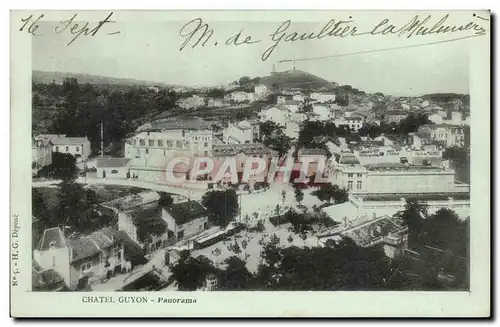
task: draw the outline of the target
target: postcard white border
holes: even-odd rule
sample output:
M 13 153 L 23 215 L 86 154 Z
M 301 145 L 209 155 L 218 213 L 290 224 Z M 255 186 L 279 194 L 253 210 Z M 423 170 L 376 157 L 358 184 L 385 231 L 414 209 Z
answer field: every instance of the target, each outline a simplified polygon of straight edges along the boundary
M 229 292 L 175 293 L 174 297 L 194 297 L 198 300 L 196 305 L 169 305 L 81 304 L 81 297 L 93 293 L 31 293 L 31 255 L 21 255 L 19 263 L 22 271 L 19 275 L 21 285 L 11 290 L 12 316 L 47 317 L 82 316 L 87 317 L 108 316 L 123 317 L 125 312 L 127 316 L 164 317 L 194 317 L 198 316 L 227 317 L 243 316 L 262 317 L 282 316 L 293 317 L 301 316 L 330 317 L 378 317 L 389 316 L 402 317 L 417 316 L 436 317 L 445 316 L 464 317 L 489 315 L 490 273 L 490 129 L 490 44 L 481 38 L 471 41 L 470 60 L 471 117 L 471 210 L 472 214 L 471 221 L 471 292 L 434 293 L 426 292 Z M 13 24 L 11 34 L 11 127 L 10 131 L 11 147 L 11 214 L 17 214 L 22 218 L 21 227 L 23 231 L 19 240 L 22 248 L 31 250 L 30 220 L 31 216 L 31 175 L 29 150 L 31 130 L 31 99 L 30 38 L 26 35 L 20 35 Z M 143 297 L 144 292 L 132 293 Z M 128 293 L 119 293 L 123 296 Z

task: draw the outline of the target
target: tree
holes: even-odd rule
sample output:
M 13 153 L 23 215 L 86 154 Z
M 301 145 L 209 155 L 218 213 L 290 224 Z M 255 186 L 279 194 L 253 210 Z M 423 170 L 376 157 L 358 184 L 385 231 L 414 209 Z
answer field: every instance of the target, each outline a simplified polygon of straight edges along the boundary
M 169 207 L 172 206 L 174 200 L 173 199 L 171 195 L 165 192 L 159 192 L 160 197 L 159 204 L 160 205 L 165 207 Z
M 212 273 L 218 275 L 220 274 L 214 266 L 211 260 L 210 260 L 204 256 L 199 256 L 195 258 L 192 258 L 188 250 L 183 250 L 178 261 L 170 265 L 169 267 L 171 274 L 168 280 L 177 282 L 178 288 L 181 291 L 195 291 L 203 286 L 208 274 Z
M 348 201 L 349 196 L 348 191 L 344 188 L 339 188 L 338 185 L 332 183 L 323 185 L 319 188 L 310 194 L 317 196 L 320 201 L 327 201 L 329 204 L 333 199 L 336 205 L 337 204 L 343 203 Z
M 274 134 L 270 136 L 265 138 L 263 144 L 273 150 L 277 151 L 280 158 L 287 154 L 291 147 L 291 143 L 292 139 L 284 134 L 281 130 L 277 130 Z
M 239 84 L 240 86 L 244 86 L 250 83 L 251 81 L 250 77 L 246 76 L 244 76 L 239 79 Z
M 231 222 L 238 212 L 238 200 L 236 192 L 234 189 L 228 189 L 223 191 L 221 190 L 213 190 L 205 193 L 202 198 L 202 202 L 203 206 L 207 209 L 210 221 L 218 226 L 225 227 Z
M 222 278 L 222 287 L 228 290 L 247 290 L 251 283 L 253 277 L 246 267 L 246 262 L 236 256 L 232 256 L 223 261 L 227 265 L 223 274 L 224 278 Z
M 269 136 L 274 134 L 276 131 L 280 129 L 280 126 L 279 126 L 275 123 L 272 121 L 264 121 L 266 122 L 261 122 L 259 128 L 261 136 L 264 139 Z
M 39 176 L 50 177 L 57 179 L 67 180 L 71 179 L 75 179 L 79 168 L 76 167 L 76 161 L 75 157 L 70 154 L 55 152 L 52 155 L 52 163 L 47 166 L 42 168 L 38 173 Z
M 269 243 L 265 245 L 261 253 L 262 263 L 259 267 L 255 278 L 256 288 L 270 290 L 323 290 L 385 290 L 385 278 L 390 274 L 389 261 L 381 247 L 359 247 L 350 239 L 344 238 L 338 241 L 330 241 L 326 247 L 299 248 L 294 246 L 282 248 L 275 243 Z
M 421 246 L 421 234 L 423 221 L 428 215 L 428 208 L 427 204 L 414 199 L 406 199 L 405 209 L 395 214 L 395 216 L 402 221 L 402 223 L 408 227 L 408 247 L 411 249 L 419 249 Z
M 105 215 L 101 215 L 97 212 L 98 198 L 94 190 L 88 189 L 84 189 L 81 185 L 70 180 L 66 180 L 59 184 L 59 200 L 57 214 L 53 215 L 52 219 L 49 224 L 53 227 L 59 226 L 63 228 L 69 227 L 72 231 L 85 234 L 89 233 L 106 226 L 110 226 L 113 218 Z
M 299 205 L 300 205 L 304 198 L 304 194 L 302 190 L 299 188 L 295 188 L 294 191 L 295 200 L 296 200 Z
M 292 226 L 291 225 L 290 230 L 299 235 L 304 235 L 313 230 L 312 227 L 312 222 L 303 214 L 298 213 L 292 209 L 290 209 L 284 216 L 285 221 L 289 222 Z
M 435 214 L 428 216 L 428 218 L 423 221 L 421 232 L 421 240 L 423 244 L 445 250 L 449 249 L 456 254 L 463 257 L 467 257 L 468 253 L 469 235 L 469 220 L 462 221 L 455 212 L 447 208 L 440 208 Z

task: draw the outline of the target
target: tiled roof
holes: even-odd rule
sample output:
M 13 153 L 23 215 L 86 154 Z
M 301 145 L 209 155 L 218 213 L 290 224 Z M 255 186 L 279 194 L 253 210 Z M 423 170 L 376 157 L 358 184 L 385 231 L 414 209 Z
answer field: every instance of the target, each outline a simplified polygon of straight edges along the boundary
M 300 152 L 301 155 L 325 155 L 326 153 L 327 152 L 323 149 L 317 148 L 307 148 L 305 149 L 301 149 Z
M 170 120 L 160 120 L 154 121 L 144 128 L 141 129 L 142 125 L 139 129 L 144 130 L 174 130 L 178 129 L 195 130 L 207 130 L 211 129 L 211 125 L 203 119 L 195 117 L 197 118 L 182 119 Z
M 207 215 L 207 210 L 196 201 L 185 201 L 174 204 L 170 207 L 164 209 L 174 218 L 174 219 L 178 225 L 181 225 L 198 218 L 203 217 Z
M 76 239 L 67 240 L 72 250 L 72 263 L 83 259 L 88 258 L 100 252 L 101 250 L 109 247 L 116 243 L 117 241 L 115 237 L 115 231 L 110 228 L 103 228 L 87 236 Z
M 158 193 L 154 191 L 146 191 L 140 193 L 131 195 L 113 200 L 109 202 L 104 203 L 100 204 L 104 207 L 119 210 L 127 210 L 149 203 L 157 201 L 161 198 Z
M 242 152 L 246 155 L 263 154 L 271 154 L 270 150 L 263 145 L 259 143 L 250 143 L 248 144 L 228 144 L 214 145 L 212 150 L 213 156 L 232 156 Z
M 68 245 L 62 231 L 59 227 L 50 228 L 45 230 L 39 243 L 38 250 L 43 251 L 48 250 L 52 247 L 57 248 L 63 248 L 68 246 Z
M 129 158 L 98 158 L 96 162 L 96 168 L 100 168 L 124 167 L 127 166 L 131 159 Z
M 86 143 L 90 141 L 86 138 L 88 137 L 59 137 L 61 138 L 56 138 L 52 140 L 52 143 L 55 145 L 80 145 Z

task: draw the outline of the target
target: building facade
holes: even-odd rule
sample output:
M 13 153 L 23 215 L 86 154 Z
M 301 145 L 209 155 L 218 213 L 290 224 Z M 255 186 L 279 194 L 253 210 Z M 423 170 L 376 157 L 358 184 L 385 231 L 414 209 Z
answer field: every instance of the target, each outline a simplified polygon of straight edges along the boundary
M 165 181 L 165 176 L 167 165 L 173 159 L 181 157 L 193 158 L 198 156 L 202 156 L 206 157 L 210 156 L 213 144 L 213 133 L 209 124 L 199 120 L 189 120 L 182 122 L 171 121 L 163 122 L 157 122 L 143 127 L 132 137 L 126 140 L 125 145 L 125 158 L 130 158 L 130 174 L 140 179 L 151 181 Z
M 60 228 L 56 227 L 45 230 L 38 246 L 34 251 L 34 258 L 44 269 L 53 269 L 63 277 L 64 281 L 69 288 L 73 290 L 83 288 L 88 284 L 99 280 L 106 277 L 109 273 L 114 274 L 123 270 L 126 265 L 123 240 L 117 234 L 117 232 L 110 228 L 104 228 L 86 236 L 67 240 Z

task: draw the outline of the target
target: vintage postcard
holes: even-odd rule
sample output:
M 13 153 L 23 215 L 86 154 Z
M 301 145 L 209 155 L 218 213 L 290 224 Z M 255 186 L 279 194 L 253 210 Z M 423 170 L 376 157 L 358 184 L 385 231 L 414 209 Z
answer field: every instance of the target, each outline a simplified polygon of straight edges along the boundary
M 11 11 L 11 193 L 10 268 L 11 316 L 18 317 L 489 317 L 490 312 L 490 11 L 109 11 Z

